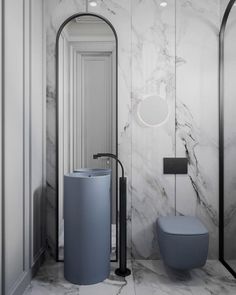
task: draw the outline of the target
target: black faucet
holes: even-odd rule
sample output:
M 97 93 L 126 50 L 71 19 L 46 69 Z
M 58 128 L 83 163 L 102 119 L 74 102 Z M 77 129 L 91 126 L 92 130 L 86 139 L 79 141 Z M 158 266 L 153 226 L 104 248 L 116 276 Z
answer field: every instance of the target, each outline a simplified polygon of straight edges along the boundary
M 119 201 L 120 206 L 119 211 L 120 215 L 119 222 L 119 267 L 115 271 L 116 274 L 120 276 L 125 277 L 131 274 L 131 270 L 127 268 L 127 225 L 126 221 L 127 199 L 127 184 L 126 186 L 127 181 L 126 177 L 124 175 L 124 168 L 121 162 L 116 155 L 109 153 L 99 153 L 93 155 L 93 159 L 96 159 L 100 157 L 107 157 L 112 158 L 118 162 L 120 164 L 122 172 L 122 176 L 119 178 L 120 198 L 120 203 Z
M 100 157 L 109 157 L 114 159 L 120 164 L 122 172 L 122 178 L 124 178 L 124 168 L 121 162 L 117 157 L 116 155 L 109 153 L 97 153 L 99 154 L 94 154 L 93 157 L 93 159 L 96 159 Z

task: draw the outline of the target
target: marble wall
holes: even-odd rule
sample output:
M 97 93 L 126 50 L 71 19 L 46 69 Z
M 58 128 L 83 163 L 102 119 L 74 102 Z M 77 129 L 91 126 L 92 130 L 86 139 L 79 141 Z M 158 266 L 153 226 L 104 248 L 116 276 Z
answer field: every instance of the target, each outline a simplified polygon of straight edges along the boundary
M 176 181 L 176 198 L 177 202 L 176 207 L 177 214 L 187 214 L 199 216 L 210 232 L 210 250 L 209 254 L 210 258 L 217 257 L 218 251 L 218 157 L 218 38 L 220 22 L 219 1 L 215 0 L 211 1 L 203 1 L 193 0 L 191 1 L 181 0 L 177 2 L 176 15 L 176 32 L 177 37 L 176 44 L 176 156 L 185 156 L 189 159 L 188 176 L 177 176 Z
M 118 35 L 118 68 L 119 94 L 118 98 L 119 126 L 119 156 L 124 163 L 128 181 L 128 244 L 131 255 L 136 258 L 149 259 L 159 258 L 155 222 L 158 216 L 173 214 L 188 214 L 197 216 L 205 223 L 211 234 L 209 257 L 216 258 L 218 250 L 218 37 L 220 17 L 220 0 L 169 0 L 166 8 L 160 6 L 160 0 L 98 0 L 98 6 L 93 8 L 88 5 L 88 11 L 102 15 L 112 23 Z M 55 189 L 56 182 L 55 173 L 55 113 L 56 109 L 55 86 L 55 47 L 56 33 L 61 23 L 71 14 L 86 11 L 86 0 L 51 0 L 46 2 L 47 54 L 47 142 L 48 232 L 48 242 L 52 252 L 55 248 L 56 227 L 55 220 L 55 204 L 56 200 Z M 155 128 L 144 127 L 139 124 L 136 117 L 137 105 L 145 97 L 150 94 L 161 95 L 168 104 L 170 114 L 167 122 L 162 126 Z M 189 160 L 189 174 L 183 176 L 163 175 L 163 157 L 173 157 L 175 156 L 187 156 Z
M 145 1 L 132 0 L 132 256 L 144 259 L 150 259 L 158 257 L 158 252 L 156 232 L 156 220 L 158 216 L 171 214 L 175 214 L 175 176 L 171 176 L 163 175 L 163 157 L 175 157 L 175 0 L 168 1 L 168 6 L 165 10 L 159 5 L 160 1 L 155 1 L 143 0 Z M 140 125 L 135 116 L 137 103 L 145 97 L 153 93 L 156 95 L 161 95 L 168 103 L 170 114 L 167 123 L 157 128 L 146 128 Z

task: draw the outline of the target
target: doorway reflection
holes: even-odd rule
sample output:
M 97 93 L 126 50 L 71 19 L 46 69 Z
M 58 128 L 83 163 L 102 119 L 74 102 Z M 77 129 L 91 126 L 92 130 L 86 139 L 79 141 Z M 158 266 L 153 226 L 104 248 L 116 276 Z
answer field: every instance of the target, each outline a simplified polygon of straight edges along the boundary
M 116 260 L 116 245 L 117 201 L 116 164 L 108 158 L 97 161 L 93 159 L 93 154 L 103 152 L 117 154 L 117 126 L 116 67 L 117 60 L 116 55 L 116 38 L 113 31 L 110 26 L 102 19 L 93 15 L 86 14 L 72 19 L 65 25 L 58 40 L 58 135 L 58 240 L 58 260 L 63 260 L 64 256 L 64 228 L 63 205 L 64 201 L 63 186 L 63 180 L 64 174 L 69 173 L 82 168 L 108 168 L 112 169 L 112 199 L 111 218 L 112 222 L 111 227 L 112 232 L 111 259 Z

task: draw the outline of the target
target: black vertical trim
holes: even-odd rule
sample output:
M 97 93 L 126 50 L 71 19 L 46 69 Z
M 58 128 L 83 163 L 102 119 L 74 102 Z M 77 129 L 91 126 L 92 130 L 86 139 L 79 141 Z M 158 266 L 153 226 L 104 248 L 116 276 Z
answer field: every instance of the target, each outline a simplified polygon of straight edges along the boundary
M 116 152 L 115 154 L 118 158 L 118 39 L 117 34 L 111 22 L 102 16 L 97 14 L 91 13 L 85 12 L 87 13 L 80 13 L 74 14 L 65 20 L 61 25 L 57 33 L 56 40 L 56 68 L 55 66 L 56 72 L 56 105 L 57 109 L 56 114 L 56 161 L 55 165 L 56 173 L 56 227 L 56 239 L 55 237 L 56 245 L 56 259 L 59 263 L 58 235 L 59 230 L 58 219 L 59 215 L 58 212 L 59 206 L 59 202 L 58 193 L 59 187 L 58 176 L 59 178 L 58 169 L 59 153 L 58 151 L 59 147 L 58 124 L 59 116 L 58 93 L 58 87 L 59 77 L 58 73 L 59 63 L 59 41 L 60 35 L 64 27 L 72 20 L 79 17 L 86 16 L 91 16 L 96 17 L 102 20 L 107 23 L 113 32 L 115 37 L 116 43 Z M 117 256 L 118 250 L 118 165 L 116 162 L 116 256 L 115 260 L 110 260 L 116 262 L 118 261 L 118 254 Z
M 23 29 L 23 52 L 22 56 L 23 62 L 23 69 L 22 73 L 23 81 L 23 130 L 22 134 L 23 140 L 23 187 L 23 271 L 25 271 L 27 266 L 26 267 L 25 259 L 26 255 L 25 251 L 26 233 L 26 212 L 25 208 L 26 200 L 26 194 L 25 196 L 26 191 L 26 187 L 25 183 L 26 175 L 25 154 L 25 149 L 26 143 L 25 145 L 26 138 L 25 129 L 26 131 L 25 108 L 25 103 L 26 99 L 25 94 L 26 90 L 25 83 L 25 78 L 26 69 L 25 65 L 26 57 L 25 59 L 26 41 L 26 27 L 25 22 L 26 12 L 26 8 L 25 1 L 23 1 L 23 25 L 22 23 Z
M 236 272 L 229 265 L 224 258 L 224 38 L 227 21 L 232 8 L 236 0 L 230 0 L 225 10 L 220 29 L 219 40 L 219 259 L 222 263 L 230 272 L 236 278 Z
M 175 106 L 174 115 L 174 155 L 176 158 L 177 154 L 177 64 L 176 66 L 177 57 L 176 59 L 177 53 L 177 43 L 176 45 L 177 37 L 177 0 L 175 0 L 174 6 L 175 8 L 175 16 L 174 14 L 175 20 L 175 35 L 174 39 L 175 45 L 175 57 L 174 61 L 175 63 L 174 67 L 175 67 L 174 71 L 175 75 L 175 95 L 174 108 Z M 175 217 L 177 214 L 177 175 L 174 175 L 174 211 Z
M 5 173 L 4 175 L 5 167 L 5 136 L 5 111 L 4 113 L 5 107 L 5 55 L 5 24 L 5 0 L 2 0 L 2 57 L 1 55 L 2 61 L 2 140 L 1 138 L 2 142 L 1 141 L 2 147 L 2 156 L 1 154 L 2 160 L 2 193 L 1 191 L 2 197 L 2 228 L 2 254 L 1 252 L 2 258 L 2 294 L 6 293 L 5 292 L 5 239 L 5 207 Z

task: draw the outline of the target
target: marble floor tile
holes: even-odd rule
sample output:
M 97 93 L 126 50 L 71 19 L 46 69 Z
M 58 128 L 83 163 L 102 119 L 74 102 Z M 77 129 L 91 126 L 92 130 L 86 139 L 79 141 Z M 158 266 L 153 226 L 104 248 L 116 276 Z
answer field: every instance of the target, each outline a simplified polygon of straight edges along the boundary
M 234 259 L 225 259 L 225 261 L 236 273 L 236 260 Z
M 31 284 L 27 289 L 23 295 L 60 295 L 64 294 L 71 295 L 122 295 L 135 295 L 134 290 L 134 281 L 132 276 L 127 277 L 126 279 L 115 275 L 114 272 L 117 266 L 116 263 L 112 263 L 110 277 L 103 282 L 97 284 L 86 286 L 80 286 L 72 284 L 64 279 L 64 274 L 63 263 L 57 263 L 50 260 L 45 263 L 40 269 L 36 277 L 32 280 Z M 130 262 L 129 263 L 129 267 L 131 267 Z
M 64 279 L 63 270 L 63 263 L 56 263 L 50 260 L 42 266 L 37 275 L 33 280 L 31 284 L 23 295 L 59 295 L 63 294 L 78 295 L 165 295 L 192 295 L 236 295 L 236 281 L 220 262 L 215 260 L 209 260 L 203 268 L 181 273 L 166 268 L 160 260 L 140 260 L 128 261 L 133 274 L 125 279 L 115 275 L 114 270 L 117 264 L 113 263 L 110 278 L 101 283 L 88 286 L 79 286 L 71 284 Z
M 232 276 L 219 261 L 209 260 L 203 268 L 199 269 L 195 269 L 189 272 L 179 272 L 171 270 L 164 266 L 161 260 L 149 261 L 134 261 L 132 266 L 136 295 L 162 295 L 166 294 L 177 295 L 193 294 L 200 295 L 210 295 L 217 294 L 221 295 L 230 294 L 236 294 L 236 281 Z

